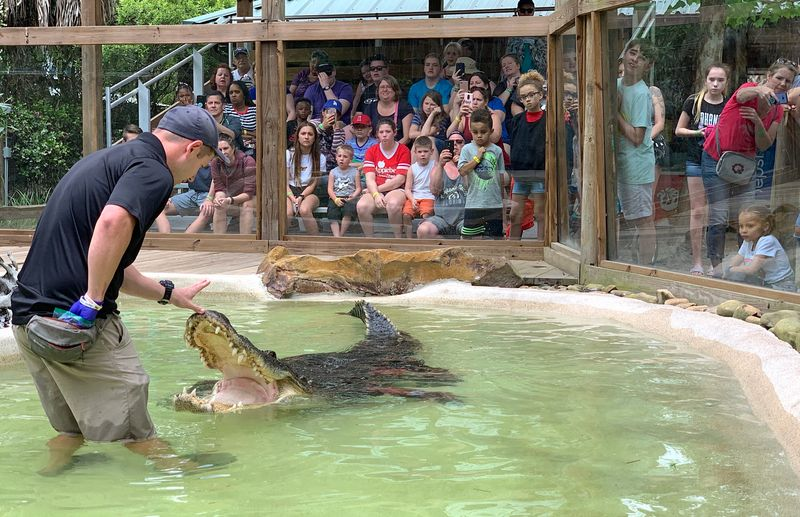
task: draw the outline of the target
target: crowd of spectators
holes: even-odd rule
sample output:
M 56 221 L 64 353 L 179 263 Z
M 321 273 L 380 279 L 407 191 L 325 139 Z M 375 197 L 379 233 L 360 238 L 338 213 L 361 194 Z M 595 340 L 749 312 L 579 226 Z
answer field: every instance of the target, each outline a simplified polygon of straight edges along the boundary
M 690 206 L 689 229 L 690 252 L 688 274 L 727 279 L 787 291 L 796 291 L 794 264 L 796 237 L 800 237 L 800 218 L 795 205 L 767 206 L 769 201 L 756 197 L 760 182 L 755 169 L 767 161 L 759 156 L 774 150 L 780 126 L 800 124 L 800 86 L 797 82 L 798 64 L 780 57 L 768 66 L 762 80 L 746 82 L 737 86 L 729 83 L 730 69 L 725 63 L 713 63 L 705 69 L 703 87 L 686 98 L 674 130 L 675 136 L 687 142 L 685 174 Z M 645 81 L 656 60 L 656 51 L 648 40 L 633 39 L 627 42 L 621 57 L 617 91 L 615 150 L 617 209 L 625 230 L 631 230 L 635 237 L 632 261 L 644 265 L 654 265 L 658 259 L 658 229 L 655 222 L 654 190 L 658 185 L 663 156 L 664 101 L 660 90 Z M 739 248 L 736 253 L 727 253 L 729 229 L 735 229 Z
M 355 85 L 337 78 L 337 63 L 324 48 L 311 51 L 306 65 L 292 76 L 286 90 L 287 173 L 287 215 L 290 227 L 315 235 L 327 220 L 333 235 L 344 236 L 356 221 L 363 236 L 372 236 L 374 215 L 384 213 L 394 237 L 446 235 L 501 238 L 510 221 L 501 204 L 489 212 L 479 212 L 462 234 L 464 206 L 483 203 L 487 176 L 497 183 L 498 196 L 520 204 L 527 196 L 510 194 L 511 177 L 528 178 L 532 174 L 515 171 L 511 151 L 515 127 L 522 131 L 526 124 L 511 124 L 514 117 L 527 111 L 517 91 L 521 76 L 537 67 L 533 80 L 542 96 L 529 105 L 541 115 L 544 103 L 546 54 L 545 38 L 510 38 L 500 61 L 480 63 L 475 41 L 463 37 L 425 55 L 413 66 L 413 78 L 403 74 L 402 82 L 392 74 L 390 57 L 378 52 L 362 60 Z M 210 224 L 216 234 L 235 227 L 235 219 L 224 225 L 219 212 L 240 218 L 239 232 L 249 234 L 254 193 L 246 189 L 236 193 L 222 190 L 218 175 L 255 170 L 245 165 L 244 158 L 255 158 L 256 109 L 254 71 L 247 48 L 235 49 L 232 66 L 222 62 L 214 66 L 200 97 L 182 82 L 176 90 L 175 104 L 199 103 L 216 119 L 220 133 L 220 145 L 237 165 L 227 166 L 217 159 L 196 174 L 186 191 L 174 195 L 157 221 L 159 232 L 170 232 L 170 215 L 196 216 L 186 232 L 206 231 Z M 544 159 L 543 140 L 533 145 L 518 137 L 515 144 L 541 154 L 534 176 L 543 178 Z M 485 137 L 486 141 L 474 149 L 468 164 L 459 163 L 463 148 Z M 531 0 L 520 0 L 515 16 L 530 16 L 536 10 Z M 537 213 L 543 213 L 544 196 L 536 197 Z M 522 212 L 511 205 L 512 219 Z M 457 218 L 452 213 L 459 204 L 462 211 Z M 476 116 L 482 132 L 475 134 Z M 436 224 L 421 224 L 434 216 Z M 531 197 L 544 191 L 540 188 L 531 191 Z M 527 183 L 517 179 L 517 190 Z M 520 232 L 513 231 L 511 237 L 520 238 Z M 348 156 L 349 164 L 340 163 Z

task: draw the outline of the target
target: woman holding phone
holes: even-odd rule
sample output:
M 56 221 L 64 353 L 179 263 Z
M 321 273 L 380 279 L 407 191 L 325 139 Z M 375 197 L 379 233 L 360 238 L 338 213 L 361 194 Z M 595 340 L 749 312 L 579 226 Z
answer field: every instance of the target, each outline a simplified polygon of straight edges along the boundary
M 723 152 L 734 151 L 754 159 L 758 151 L 766 150 L 773 145 L 783 116 L 784 104 L 788 102 L 786 94 L 798 71 L 797 64 L 787 59 L 778 59 L 769 67 L 766 79 L 760 83 L 748 82 L 740 86 L 727 102 L 716 125 L 707 129 L 701 160 L 701 171 L 709 209 L 706 243 L 711 266 L 708 276 L 722 277 L 721 265 L 725 252 L 725 234 L 731 218 L 738 220 L 739 208 L 754 201 L 754 177 L 748 184 L 742 185 L 727 182 L 716 174 L 717 164 Z M 795 109 L 792 116 L 798 118 Z

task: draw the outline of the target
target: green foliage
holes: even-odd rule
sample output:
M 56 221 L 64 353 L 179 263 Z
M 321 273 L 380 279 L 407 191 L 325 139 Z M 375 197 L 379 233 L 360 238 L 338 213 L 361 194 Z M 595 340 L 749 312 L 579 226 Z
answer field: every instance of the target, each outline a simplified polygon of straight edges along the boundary
M 235 0 L 190 0 L 178 2 L 171 0 L 119 0 L 117 4 L 115 25 L 176 25 L 189 18 L 235 6 Z M 109 86 L 126 78 L 175 49 L 179 45 L 103 45 L 103 64 L 105 84 Z M 175 90 L 178 82 L 192 82 L 191 65 L 187 65 L 174 76 L 163 78 L 150 86 L 151 104 L 151 112 L 155 114 L 160 108 L 173 102 Z M 112 110 L 112 127 L 118 129 L 131 122 L 138 122 L 138 114 L 134 104 L 120 106 Z M 188 55 L 187 53 L 166 62 L 153 72 L 141 78 L 146 81 Z M 136 82 L 130 82 L 118 93 L 124 94 L 136 87 Z M 216 63 L 215 59 L 209 59 L 208 64 Z
M 12 158 L 16 167 L 16 173 L 11 186 L 15 192 L 15 197 L 25 200 L 43 201 L 61 178 L 81 156 L 82 142 L 81 103 L 57 103 L 52 99 L 27 102 L 12 102 L 12 110 L 8 118 L 12 136 L 11 140 Z
M 29 186 L 24 190 L 16 190 L 9 195 L 9 206 L 26 206 L 46 204 L 53 189 L 45 189 L 31 188 L 34 186 Z
M 236 6 L 235 0 L 186 0 L 178 2 L 171 0 L 121 0 L 117 2 L 116 25 L 179 25 L 183 20 L 227 8 Z
M 677 13 L 690 6 L 695 6 L 699 4 L 703 7 L 721 6 L 725 8 L 726 25 L 734 29 L 752 26 L 757 28 L 772 25 L 782 20 L 797 19 L 800 15 L 800 2 L 789 0 L 674 0 L 666 7 L 666 13 L 671 14 Z
M 774 24 L 782 20 L 791 19 L 800 17 L 800 3 L 795 1 L 775 0 L 762 1 L 748 0 L 725 0 L 727 11 L 726 25 L 735 28 L 739 28 L 751 25 L 757 27 L 762 27 Z

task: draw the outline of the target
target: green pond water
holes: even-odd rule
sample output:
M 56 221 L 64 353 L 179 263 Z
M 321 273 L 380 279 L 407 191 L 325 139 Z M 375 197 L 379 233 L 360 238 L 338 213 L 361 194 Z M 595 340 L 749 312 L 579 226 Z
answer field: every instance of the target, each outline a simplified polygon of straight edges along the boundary
M 57 478 L 42 478 L 34 472 L 46 461 L 45 443 L 53 434 L 23 365 L 0 370 L 0 515 L 52 516 L 65 514 L 127 516 L 178 515 L 458 515 L 495 516 L 530 515 L 787 515 L 797 512 L 800 485 L 781 448 L 766 425 L 756 418 L 729 368 L 688 348 L 608 323 L 462 309 L 379 305 L 398 326 L 423 341 L 422 355 L 429 365 L 448 368 L 463 380 L 449 388 L 463 402 L 446 404 L 384 396 L 337 404 L 305 402 L 224 415 L 177 413 L 167 404 L 170 396 L 198 380 L 216 377 L 182 341 L 186 311 L 125 302 L 122 310 L 151 378 L 151 413 L 161 435 L 180 453 L 223 452 L 237 456 L 235 464 L 192 477 L 162 473 L 118 444 L 91 444 L 81 449 L 82 464 Z M 337 314 L 353 305 L 346 302 L 240 302 L 220 306 L 238 329 L 258 346 L 275 350 L 279 356 L 340 350 L 364 337 L 361 321 Z

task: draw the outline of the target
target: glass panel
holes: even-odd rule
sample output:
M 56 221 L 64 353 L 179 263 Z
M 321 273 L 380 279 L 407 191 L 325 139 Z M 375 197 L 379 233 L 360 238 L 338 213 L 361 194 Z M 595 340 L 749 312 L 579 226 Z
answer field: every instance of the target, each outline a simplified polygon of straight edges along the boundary
M 581 205 L 580 200 L 581 178 L 581 138 L 579 120 L 579 80 L 578 75 L 575 28 L 573 28 L 561 36 L 561 61 L 564 71 L 563 81 L 561 85 L 561 103 L 563 107 L 564 119 L 563 133 L 559 133 L 560 138 L 558 148 L 559 165 L 557 176 L 559 184 L 558 191 L 559 242 L 576 249 L 580 248 Z
M 43 47 L 0 47 L 0 113 L 0 146 L 3 150 L 0 166 L 0 229 L 33 229 L 55 185 L 72 164 L 80 158 L 82 146 L 81 79 L 80 46 L 47 46 Z
M 618 10 L 608 16 L 608 72 L 613 79 L 607 122 L 613 136 L 609 151 L 608 168 L 609 216 L 609 258 L 696 275 L 710 275 L 755 285 L 794 291 L 798 201 L 798 127 L 796 106 L 800 92 L 797 71 L 798 48 L 793 37 L 797 8 L 776 11 L 766 7 L 750 14 L 691 2 L 672 9 L 660 1 Z M 739 152 L 743 156 L 728 155 L 734 164 L 727 176 L 722 172 L 727 159 L 719 160 L 721 152 Z M 749 177 L 748 163 L 755 172 Z
M 255 235 L 258 198 L 256 190 L 258 171 L 255 148 L 256 136 L 255 76 L 252 64 L 254 44 L 250 43 L 225 43 L 181 47 L 141 46 L 138 52 L 128 46 L 112 46 L 104 52 L 106 61 L 115 62 L 115 56 L 142 56 L 128 66 L 116 80 L 121 81 L 128 78 L 132 81 L 119 89 L 116 98 L 136 87 L 136 77 L 131 74 L 175 50 L 175 55 L 148 72 L 141 79 L 150 89 L 150 112 L 142 115 L 136 95 L 132 104 L 112 109 L 112 128 L 124 127 L 130 120 L 150 120 L 151 127 L 155 127 L 165 112 L 177 105 L 194 104 L 205 108 L 217 120 L 220 131 L 219 149 L 232 161 L 227 166 L 218 158 L 212 159 L 208 167 L 201 168 L 191 180 L 177 185 L 164 211 L 153 226 L 152 231 L 162 233 L 176 232 Z M 107 82 L 115 81 L 106 71 Z M 163 78 L 154 80 L 161 73 Z
M 256 197 L 255 132 L 255 106 L 245 98 L 256 94 L 248 58 L 253 45 L 226 43 L 190 46 L 166 45 L 107 45 L 103 47 L 103 145 L 117 146 L 156 126 L 168 109 L 180 104 L 205 105 L 215 79 L 215 71 L 220 70 L 224 100 L 214 103 L 215 115 L 234 138 L 235 162 L 231 167 L 220 166 L 218 161 L 199 171 L 191 181 L 177 185 L 165 211 L 151 228 L 153 232 L 201 232 L 254 234 Z M 0 69 L 8 71 L 0 76 L 0 124 L 0 137 L 8 149 L 3 162 L 3 186 L 0 213 L 0 227 L 32 229 L 51 192 L 62 177 L 82 157 L 81 50 L 77 45 L 76 46 L 0 48 Z M 220 177 L 227 180 L 224 189 L 210 190 L 212 172 L 215 168 Z M 245 83 L 231 85 L 231 71 Z M 10 93 L 26 91 L 24 101 Z M 105 88 L 110 89 L 109 102 L 105 102 Z M 232 197 L 236 206 L 225 206 Z M 205 215 L 200 212 L 204 202 L 207 206 Z M 214 195 L 218 205 L 212 209 Z
M 545 74 L 546 44 L 543 38 L 491 38 L 454 41 L 432 39 L 287 43 L 287 139 L 291 147 L 287 154 L 287 230 L 291 234 L 386 238 L 460 238 L 467 204 L 465 237 L 502 239 L 508 230 L 510 210 L 510 175 L 501 173 L 515 162 L 512 147 L 515 131 L 513 116 L 525 117 L 523 103 L 519 100 L 517 84 L 522 72 L 535 65 Z M 535 239 L 535 230 L 526 226 L 526 213 L 522 218 L 525 239 Z M 294 164 L 297 151 L 304 157 Z M 329 179 L 336 166 L 335 181 Z M 459 161 L 466 183 L 459 173 Z

